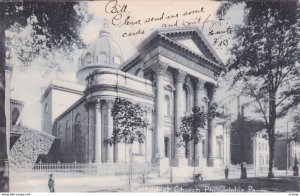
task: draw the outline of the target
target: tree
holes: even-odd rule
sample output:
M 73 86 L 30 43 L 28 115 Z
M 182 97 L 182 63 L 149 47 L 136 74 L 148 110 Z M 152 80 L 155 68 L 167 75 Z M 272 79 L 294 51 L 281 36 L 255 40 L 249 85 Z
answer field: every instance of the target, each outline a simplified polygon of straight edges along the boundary
M 205 127 L 207 119 L 207 114 L 198 107 L 194 107 L 193 109 L 192 107 L 192 113 L 183 117 L 181 125 L 180 130 L 175 133 L 176 137 L 180 138 L 180 144 L 184 146 L 188 146 L 189 142 L 193 141 L 193 158 L 192 158 L 194 165 L 194 174 L 195 172 L 195 148 L 198 143 L 202 140 L 204 136 L 202 134 L 199 129 Z
M 257 106 L 255 112 L 261 116 L 264 121 L 268 136 L 269 144 L 269 165 L 268 178 L 274 177 L 273 171 L 275 152 L 275 128 L 276 120 L 285 116 L 291 109 L 299 104 L 300 100 L 300 93 L 299 76 L 299 45 L 299 17 L 299 1 L 244 1 L 245 8 L 244 23 L 236 27 L 234 32 L 235 36 L 234 38 L 235 42 L 230 50 L 232 57 L 228 60 L 227 75 L 232 78 L 232 83 L 231 87 L 238 86 L 243 94 L 254 99 Z M 225 10 L 217 12 L 221 15 L 226 14 L 226 9 L 230 9 L 230 3 L 222 8 Z
M 33 43 L 25 50 L 21 48 L 18 53 L 18 58 L 25 63 L 31 60 L 38 55 L 47 55 L 51 50 L 58 49 L 64 50 L 67 49 L 72 49 L 73 46 L 81 47 L 82 43 L 78 31 L 84 16 L 78 2 L 2 2 L 0 5 L 0 172 L 0 191 L 5 192 L 9 191 L 8 162 L 7 142 L 6 140 L 9 130 L 6 130 L 5 103 L 5 76 L 6 54 L 6 47 L 10 47 L 6 43 L 6 36 L 5 31 L 10 29 L 12 27 L 23 27 L 31 24 L 34 30 L 31 35 L 35 38 Z M 29 56 L 24 54 L 31 54 Z
M 113 135 L 105 141 L 106 145 L 111 145 L 121 143 L 129 144 L 130 162 L 130 168 L 129 185 L 131 188 L 132 172 L 132 144 L 135 142 L 144 143 L 145 137 L 144 131 L 147 126 L 147 122 L 145 117 L 145 113 L 139 104 L 134 104 L 130 101 L 126 99 L 122 98 L 116 98 L 111 111 L 111 114 L 113 118 Z
M 196 159 L 195 154 L 195 148 L 198 143 L 202 140 L 204 136 L 203 135 L 200 131 L 199 129 L 203 128 L 207 125 L 207 121 L 213 118 L 217 117 L 222 119 L 226 118 L 226 115 L 218 110 L 220 109 L 216 103 L 212 103 L 209 107 L 207 112 L 202 110 L 198 107 L 197 106 L 193 108 L 192 109 L 192 113 L 183 117 L 180 128 L 179 130 L 175 132 L 175 136 L 179 138 L 179 144 L 180 146 L 184 146 L 186 147 L 189 143 L 189 142 L 193 141 L 193 155 L 192 159 L 194 164 L 194 175 L 195 173 L 195 163 Z M 186 150 L 186 155 L 188 153 Z
M 294 121 L 294 125 L 292 129 L 292 138 L 291 138 L 293 141 L 300 142 L 300 119 L 299 112 L 296 116 L 295 115 L 293 119 Z

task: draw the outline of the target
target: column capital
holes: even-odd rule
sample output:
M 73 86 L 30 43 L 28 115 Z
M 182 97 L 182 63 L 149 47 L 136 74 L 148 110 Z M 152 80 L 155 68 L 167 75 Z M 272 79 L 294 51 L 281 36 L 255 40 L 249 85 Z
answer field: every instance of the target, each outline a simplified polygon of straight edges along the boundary
M 207 92 L 209 93 L 207 93 L 210 100 L 212 101 L 214 97 L 216 90 L 216 85 L 212 83 L 206 83 Z
M 176 72 L 176 76 L 175 79 L 176 83 L 184 83 L 185 81 L 185 77 L 186 79 L 187 73 L 186 72 L 181 70 L 177 70 Z
M 100 99 L 98 99 L 95 101 L 95 105 L 96 109 L 100 109 L 101 108 L 101 104 Z
M 207 83 L 203 80 L 198 78 L 196 82 L 196 89 L 199 90 L 204 90 L 205 88 L 205 84 Z
M 151 69 L 158 75 L 164 75 L 168 67 L 168 64 L 160 62 L 156 62 L 155 64 L 151 65 Z
M 106 100 L 106 102 L 109 108 L 112 108 L 114 104 L 115 101 L 110 99 Z

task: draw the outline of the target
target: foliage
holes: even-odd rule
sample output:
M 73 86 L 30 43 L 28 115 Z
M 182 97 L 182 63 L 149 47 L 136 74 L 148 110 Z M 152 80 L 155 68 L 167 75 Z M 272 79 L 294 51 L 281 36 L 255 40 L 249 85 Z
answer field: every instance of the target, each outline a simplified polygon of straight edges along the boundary
M 122 98 L 116 98 L 113 106 L 111 114 L 113 118 L 113 134 L 110 138 L 105 141 L 105 143 L 112 145 L 112 144 L 121 143 L 131 144 L 136 141 L 143 144 L 145 138 L 144 131 L 147 125 L 147 122 L 145 118 L 145 113 L 139 104 L 134 104 L 130 101 L 126 99 Z
M 18 58 L 27 66 L 38 54 L 46 56 L 54 49 L 59 49 L 62 51 L 71 50 L 75 46 L 79 47 L 82 43 L 79 34 L 79 28 L 84 19 L 83 11 L 80 9 L 79 2 L 58 2 L 10 1 L 0 2 L 0 141 L 1 148 L 0 155 L 0 170 L 5 172 L 0 172 L 0 191 L 9 192 L 9 187 L 8 166 L 6 163 L 8 158 L 7 145 L 6 141 L 8 130 L 6 130 L 5 103 L 5 70 L 7 51 L 6 53 L 7 48 L 12 46 L 8 39 L 6 43 L 6 30 L 17 30 L 23 27 L 31 25 L 33 29 L 30 37 L 34 39 L 29 39 L 31 42 L 26 41 L 26 37 L 24 40 L 19 40 L 17 51 Z
M 14 32 L 14 37 L 6 36 L 6 47 L 15 49 L 18 58 L 25 67 L 30 65 L 30 64 L 38 55 L 42 55 L 45 59 L 49 60 L 51 57 L 50 53 L 58 50 L 62 53 L 67 55 L 76 48 L 82 48 L 84 45 L 80 37 L 79 33 L 81 26 L 88 22 L 91 18 L 84 5 L 77 2 L 19 2 L 12 3 L 1 3 L 1 5 L 5 11 L 4 22 L 5 26 L 10 32 Z M 24 37 L 18 36 L 18 32 L 24 31 L 30 31 L 30 36 Z
M 203 128 L 207 125 L 207 121 L 214 118 L 218 118 L 223 119 L 227 118 L 227 115 L 224 114 L 223 111 L 220 111 L 220 108 L 217 103 L 213 103 L 209 105 L 208 112 L 203 111 L 198 107 L 197 106 L 193 108 L 192 109 L 192 113 L 188 115 L 185 115 L 182 120 L 180 129 L 179 130 L 175 132 L 175 136 L 179 138 L 180 138 L 180 144 L 178 145 L 183 145 L 183 146 L 190 141 L 194 141 L 194 144 L 197 144 L 202 138 L 203 140 L 203 136 L 198 130 L 199 128 Z
M 206 124 L 207 114 L 198 107 L 194 107 L 191 114 L 183 117 L 182 122 L 180 129 L 180 130 L 175 133 L 175 136 L 180 138 L 181 139 L 182 139 L 181 143 L 184 145 L 186 142 L 194 140 L 194 143 L 198 143 L 202 138 L 203 137 L 199 130 L 197 129 L 200 128 L 204 128 L 204 127 Z
M 300 142 L 300 117 L 298 112 L 298 115 L 294 116 L 294 127 L 292 129 L 292 140 L 297 141 L 295 142 Z
M 299 67 L 299 42 L 300 38 L 299 33 L 300 24 L 299 19 L 299 1 L 289 1 L 285 2 L 279 1 L 244 1 L 245 8 L 244 23 L 235 28 L 235 43 L 230 51 L 232 56 L 228 63 L 227 70 L 227 74 L 232 80 L 232 86 L 238 86 L 243 94 L 254 99 L 256 106 L 256 112 L 263 118 L 268 134 L 270 150 L 269 177 L 273 177 L 272 169 L 274 165 L 275 141 L 275 129 L 276 119 L 284 117 L 292 108 L 298 105 L 300 101 Z

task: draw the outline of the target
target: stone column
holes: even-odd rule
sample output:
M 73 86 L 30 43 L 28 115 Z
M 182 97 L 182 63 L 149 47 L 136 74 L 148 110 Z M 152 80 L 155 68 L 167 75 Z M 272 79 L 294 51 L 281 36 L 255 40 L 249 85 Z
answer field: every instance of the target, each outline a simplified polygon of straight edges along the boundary
M 218 161 L 216 155 L 216 143 L 217 145 L 216 136 L 216 119 L 214 118 L 209 118 L 208 121 L 208 165 L 210 166 L 214 166 L 218 165 Z M 212 84 L 210 84 L 208 88 L 209 101 L 208 108 L 208 112 L 211 112 L 211 107 L 214 102 L 215 90 L 215 86 Z
M 99 99 L 96 104 L 95 111 L 95 162 L 101 162 L 101 144 L 102 140 L 101 131 L 101 104 Z
M 206 96 L 206 90 L 204 84 L 205 86 L 205 81 L 198 79 L 196 86 L 195 93 L 195 106 L 200 108 L 202 111 L 202 106 L 205 104 L 204 99 Z M 195 145 L 195 154 L 196 162 L 198 162 L 200 161 L 198 160 L 203 158 L 202 153 L 203 149 L 202 148 L 202 140 Z M 195 134 L 200 134 L 203 128 L 198 128 L 197 133 Z M 205 109 L 207 108 L 205 107 L 204 107 Z
M 186 75 L 186 72 L 184 72 L 178 69 L 175 80 L 175 103 L 175 130 L 176 132 L 180 131 L 180 129 L 182 118 L 184 114 L 183 102 L 184 100 L 183 86 Z M 179 138 L 175 136 L 175 153 L 174 158 L 177 159 L 181 159 L 185 158 L 185 152 L 184 145 L 183 147 L 180 143 L 180 138 Z
M 155 152 L 155 158 L 161 158 L 165 156 L 163 156 L 164 148 L 164 98 L 164 75 L 167 68 L 167 67 L 168 66 L 157 63 L 156 65 L 152 67 L 156 74 L 156 100 L 155 111 L 156 116 L 155 137 L 155 144 L 154 148 Z
M 88 158 L 89 162 L 93 162 L 95 159 L 95 105 L 90 103 L 88 103 L 86 107 L 87 107 L 88 113 L 88 147 L 86 151 L 87 155 L 88 153 Z
M 113 133 L 113 118 L 111 114 L 111 110 L 113 106 L 114 101 L 112 100 L 107 100 L 107 136 L 108 138 L 112 137 Z M 114 160 L 114 145 L 107 144 L 106 147 L 107 153 L 107 157 L 106 161 L 109 162 L 113 162 Z

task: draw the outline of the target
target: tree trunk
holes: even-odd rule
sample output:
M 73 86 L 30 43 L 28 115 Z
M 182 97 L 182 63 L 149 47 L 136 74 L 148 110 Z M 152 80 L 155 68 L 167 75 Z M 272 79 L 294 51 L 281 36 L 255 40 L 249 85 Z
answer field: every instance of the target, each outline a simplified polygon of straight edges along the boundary
M 274 178 L 273 167 L 274 167 L 275 157 L 275 133 L 276 115 L 276 93 L 272 93 L 272 91 L 269 96 L 270 101 L 269 102 L 269 124 L 268 129 L 269 153 L 269 165 L 268 174 L 268 178 Z
M 6 56 L 5 43 L 5 32 L 4 15 L 3 17 L 4 12 L 0 7 L 0 192 L 8 192 L 9 190 L 9 176 L 8 159 L 7 134 L 6 125 L 5 106 L 5 60 Z

